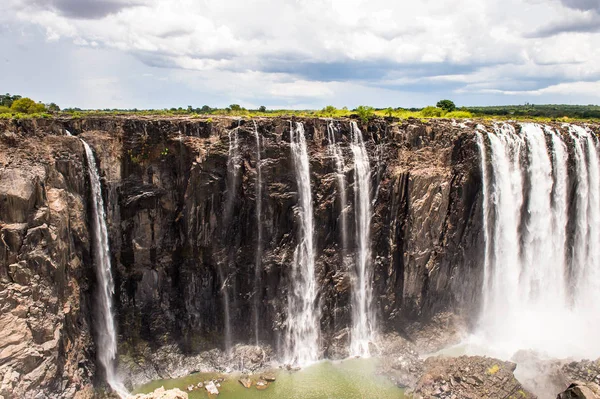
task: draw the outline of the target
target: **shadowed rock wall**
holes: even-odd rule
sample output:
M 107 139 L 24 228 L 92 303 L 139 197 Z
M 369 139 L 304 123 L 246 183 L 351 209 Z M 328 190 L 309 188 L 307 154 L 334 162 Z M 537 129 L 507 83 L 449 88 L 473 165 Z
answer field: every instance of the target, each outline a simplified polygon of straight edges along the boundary
M 91 300 L 95 286 L 88 225 L 89 191 L 83 147 L 77 138 L 64 136 L 64 128 L 85 139 L 94 149 L 102 175 L 116 290 L 115 301 L 122 353 L 134 353 L 141 347 L 155 348 L 175 344 L 186 354 L 224 345 L 224 290 L 229 294 L 233 342 L 254 342 L 253 316 L 255 297 L 259 298 L 260 340 L 277 348 L 284 327 L 290 269 L 297 238 L 297 190 L 289 145 L 289 118 L 256 119 L 262 141 L 263 219 L 256 221 L 257 148 L 253 121 L 241 120 L 238 132 L 241 167 L 238 185 L 227 184 L 229 131 L 239 126 L 236 119 L 219 117 L 208 120 L 180 118 L 144 118 L 101 117 L 66 120 L 0 121 L 0 303 L 4 328 L 0 337 L 0 393 L 79 389 L 95 376 Z M 481 282 L 482 234 L 479 161 L 472 125 L 456 125 L 449 121 L 372 121 L 361 126 L 371 162 L 373 195 L 372 242 L 375 296 L 380 331 L 402 331 L 413 321 L 424 321 L 442 310 L 473 316 Z M 347 328 L 351 321 L 350 272 L 354 263 L 341 257 L 340 202 L 334 162 L 327 150 L 327 119 L 300 119 L 305 125 L 309 150 L 316 233 L 316 264 L 320 293 L 323 356 L 346 356 Z M 347 179 L 349 253 L 355 250 L 353 158 L 349 146 L 350 120 L 340 120 L 337 141 L 342 143 Z M 259 283 L 255 282 L 255 257 L 258 221 L 263 224 L 263 259 Z M 233 199 L 230 211 L 225 209 L 228 196 Z

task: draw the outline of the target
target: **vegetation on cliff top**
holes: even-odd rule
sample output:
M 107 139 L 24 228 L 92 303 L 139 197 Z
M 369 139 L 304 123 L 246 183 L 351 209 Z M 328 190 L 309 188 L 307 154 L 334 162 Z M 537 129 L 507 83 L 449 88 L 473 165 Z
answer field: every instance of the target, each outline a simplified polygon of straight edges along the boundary
M 457 108 L 453 101 L 447 99 L 441 100 L 435 105 L 422 108 L 375 108 L 363 105 L 353 109 L 339 108 L 329 105 L 320 110 L 288 110 L 284 109 L 270 110 L 263 105 L 256 109 L 247 109 L 236 103 L 224 108 L 213 108 L 207 105 L 195 108 L 191 105 L 185 108 L 155 109 L 150 110 L 126 109 L 85 110 L 78 108 L 69 108 L 62 110 L 54 103 L 44 104 L 16 95 L 0 95 L 0 118 L 21 118 L 61 116 L 77 118 L 87 116 L 124 115 L 157 116 L 186 116 L 204 118 L 212 116 L 257 117 L 314 117 L 337 118 L 356 116 L 365 122 L 374 117 L 384 117 L 402 119 L 414 118 L 423 119 L 437 118 L 458 119 L 473 118 L 496 119 L 531 120 L 545 121 L 556 120 L 564 121 L 575 120 L 600 120 L 600 106 L 594 105 L 535 105 L 531 104 L 519 105 L 474 107 L 463 107 Z

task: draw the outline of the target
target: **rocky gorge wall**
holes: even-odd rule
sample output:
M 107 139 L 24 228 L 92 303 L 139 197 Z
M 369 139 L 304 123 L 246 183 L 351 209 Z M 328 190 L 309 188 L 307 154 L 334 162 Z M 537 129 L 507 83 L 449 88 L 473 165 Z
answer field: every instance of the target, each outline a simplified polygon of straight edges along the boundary
M 254 343 L 254 304 L 258 304 L 259 340 L 278 351 L 284 329 L 290 270 L 297 239 L 297 186 L 290 154 L 290 119 L 281 118 L 255 119 L 258 134 L 262 138 L 261 169 L 263 188 L 261 221 L 256 218 L 257 147 L 254 121 L 220 117 L 208 120 L 188 118 L 93 117 L 83 118 L 0 121 L 0 298 L 2 330 L 0 337 L 0 395 L 34 397 L 36 393 L 64 392 L 67 398 L 102 376 L 96 371 L 92 303 L 95 284 L 88 217 L 90 196 L 82 143 L 75 137 L 66 137 L 65 129 L 87 141 L 95 151 L 103 185 L 115 283 L 114 299 L 121 354 L 135 358 L 136 354 L 169 346 L 189 355 L 224 345 L 225 313 L 224 293 L 228 295 L 232 342 Z M 481 187 L 478 152 L 472 123 L 371 120 L 368 124 L 360 123 L 371 163 L 373 208 L 372 241 L 374 298 L 379 331 L 409 334 L 410 326 L 447 311 L 463 316 L 468 323 L 476 313 L 482 274 Z M 342 260 L 339 195 L 334 162 L 328 150 L 326 119 L 293 119 L 304 124 L 309 152 L 315 224 L 316 267 L 321 313 L 321 346 L 324 357 L 345 357 L 351 316 L 351 267 Z M 336 120 L 338 140 L 346 163 L 349 252 L 355 252 L 354 188 L 349 120 Z M 238 185 L 228 182 L 229 133 L 238 127 L 240 170 Z M 258 280 L 254 279 L 258 223 L 262 223 L 262 262 Z

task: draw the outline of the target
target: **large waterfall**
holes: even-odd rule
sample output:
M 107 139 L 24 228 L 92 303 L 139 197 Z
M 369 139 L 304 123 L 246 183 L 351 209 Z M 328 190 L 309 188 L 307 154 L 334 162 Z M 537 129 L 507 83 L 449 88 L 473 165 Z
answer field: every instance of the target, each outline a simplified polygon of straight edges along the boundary
M 294 125 L 290 121 L 290 144 L 298 190 L 298 241 L 292 264 L 288 300 L 286 342 L 285 349 L 285 362 L 303 365 L 316 361 L 319 357 L 319 343 L 320 335 L 319 322 L 320 316 L 316 301 L 318 293 L 315 273 L 314 232 L 313 207 L 310 176 L 310 168 L 304 126 L 301 122 Z
M 253 308 L 255 344 L 259 345 L 259 336 L 260 302 L 262 285 L 261 284 L 262 256 L 262 199 L 262 182 L 261 159 L 261 140 L 256 121 L 253 121 L 256 140 L 256 181 L 255 185 L 256 205 L 257 235 L 257 245 L 255 261 L 254 292 Z
M 371 261 L 371 180 L 371 170 L 368 157 L 363 138 L 362 133 L 355 122 L 351 122 L 351 147 L 354 157 L 355 224 L 356 228 L 357 249 L 355 270 L 356 274 L 353 280 L 352 300 L 353 324 L 351 333 L 350 356 L 370 356 L 369 344 L 373 339 L 375 324 L 375 315 L 372 302 L 372 283 L 373 277 Z
M 483 180 L 483 198 L 485 254 L 484 268 L 483 305 L 478 336 L 495 356 L 509 357 L 520 349 L 533 349 L 554 357 L 600 357 L 600 341 L 596 338 L 599 330 L 600 290 L 600 175 L 597 140 L 589 130 L 575 125 L 563 127 L 563 133 L 553 128 L 536 124 L 522 124 L 518 130 L 509 124 L 501 124 L 488 131 L 480 126 L 477 134 Z
M 111 269 L 110 252 L 103 197 L 102 196 L 100 180 L 94 156 L 90 147 L 85 141 L 81 140 L 84 147 L 87 161 L 92 198 L 91 204 L 92 208 L 92 222 L 94 245 L 93 244 L 96 276 L 98 285 L 95 304 L 97 337 L 96 342 L 96 349 L 99 361 L 105 370 L 107 382 L 121 397 L 127 397 L 127 391 L 118 378 L 115 368 L 115 361 L 117 353 L 117 333 L 112 308 L 112 296 L 114 292 L 114 286 Z

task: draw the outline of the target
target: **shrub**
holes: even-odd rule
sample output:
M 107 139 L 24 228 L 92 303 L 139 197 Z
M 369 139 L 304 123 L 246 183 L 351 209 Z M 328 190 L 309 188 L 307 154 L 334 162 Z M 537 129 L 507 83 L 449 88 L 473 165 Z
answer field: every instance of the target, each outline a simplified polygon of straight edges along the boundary
M 422 116 L 425 117 L 440 117 L 444 115 L 444 110 L 440 108 L 431 106 L 430 106 L 423 108 L 421 111 Z
M 0 114 L 7 114 L 12 113 L 11 109 L 10 108 L 6 106 L 0 105 Z
M 450 118 L 455 118 L 459 119 L 464 118 L 472 118 L 473 116 L 471 112 L 467 111 L 453 111 L 446 114 L 445 117 Z
M 332 106 L 333 105 L 328 105 L 321 110 L 321 114 L 324 116 L 325 116 L 333 117 L 337 110 L 336 107 Z
M 21 98 L 14 101 L 11 106 L 11 110 L 15 112 L 22 113 L 38 113 L 45 112 L 46 108 L 44 104 L 38 103 L 29 98 L 25 97 L 26 98 Z
M 374 116 L 374 111 L 373 107 L 367 106 L 358 106 L 355 111 L 363 122 L 366 123 Z

